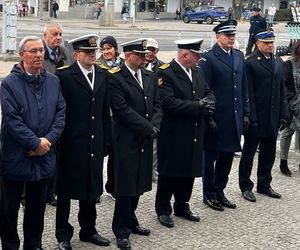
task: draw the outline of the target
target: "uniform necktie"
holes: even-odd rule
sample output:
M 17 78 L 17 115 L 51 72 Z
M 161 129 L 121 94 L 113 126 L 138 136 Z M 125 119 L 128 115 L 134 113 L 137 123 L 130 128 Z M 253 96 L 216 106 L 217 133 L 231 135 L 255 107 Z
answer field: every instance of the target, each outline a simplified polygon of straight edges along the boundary
M 58 54 L 56 50 L 52 50 L 52 53 L 51 53 L 55 62 L 57 62 L 57 60 Z
M 91 84 L 92 82 L 93 74 L 90 72 L 87 74 L 89 81 L 90 79 Z
M 136 71 L 134 75 L 136 79 L 141 87 L 142 89 L 143 87 L 138 74 Z
M 136 71 L 134 75 L 138 82 L 140 83 L 140 81 L 137 73 Z

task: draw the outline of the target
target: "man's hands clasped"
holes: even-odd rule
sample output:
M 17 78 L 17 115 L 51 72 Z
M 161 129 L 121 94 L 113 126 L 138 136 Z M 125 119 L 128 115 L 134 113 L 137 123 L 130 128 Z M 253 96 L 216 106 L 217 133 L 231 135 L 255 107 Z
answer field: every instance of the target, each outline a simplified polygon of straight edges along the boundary
M 199 100 L 200 107 L 202 108 L 204 115 L 212 115 L 214 113 L 215 109 L 215 102 L 212 100 L 206 97 L 203 97 L 205 98 Z
M 28 156 L 42 156 L 49 152 L 51 148 L 51 144 L 47 138 L 41 137 L 40 139 L 41 141 L 38 147 L 34 150 L 32 150 L 28 152 Z

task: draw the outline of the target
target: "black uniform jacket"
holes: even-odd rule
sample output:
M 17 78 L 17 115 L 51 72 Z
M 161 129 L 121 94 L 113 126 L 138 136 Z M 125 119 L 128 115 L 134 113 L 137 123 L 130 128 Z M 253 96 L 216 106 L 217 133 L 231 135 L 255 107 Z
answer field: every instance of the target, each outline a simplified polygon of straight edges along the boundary
M 90 200 L 95 199 L 101 195 L 103 191 L 103 187 L 102 175 L 104 154 L 111 145 L 111 123 L 109 107 L 108 87 L 108 73 L 95 64 L 95 74 L 94 89 L 92 90 L 89 84 L 76 61 L 69 67 L 64 67 L 56 72 L 61 82 L 62 92 L 66 102 L 66 124 L 60 140 L 60 157 L 57 175 L 57 194 L 67 198 L 83 200 Z
M 249 32 L 250 36 L 255 36 L 256 33 L 262 30 L 267 28 L 267 24 L 265 18 L 264 18 L 260 15 L 256 15 L 258 16 L 252 16 L 250 19 L 250 27 Z
M 152 165 L 153 143 L 148 137 L 154 126 L 159 128 L 162 116 L 161 106 L 159 96 L 158 88 L 155 79 L 154 73 L 150 71 L 142 69 L 142 75 L 143 89 L 125 65 L 118 68 L 111 69 L 110 82 L 111 107 L 113 114 L 113 140 L 114 160 L 115 182 L 115 193 L 122 196 L 137 196 L 151 190 L 152 186 Z
M 209 88 L 205 80 L 202 70 L 199 68 L 192 69 L 192 81 L 177 62 L 174 59 L 170 64 L 161 66 L 157 73 L 157 81 L 160 86 L 159 89 L 163 107 L 163 117 L 161 125 L 161 131 L 158 140 L 158 171 L 160 175 L 170 177 L 195 177 L 202 176 L 202 172 L 203 166 L 202 162 L 203 158 L 203 136 L 204 128 L 203 113 L 198 101 L 206 96 L 215 101 L 213 93 Z
M 286 100 L 284 82 L 284 66 L 281 58 L 271 54 L 271 60 L 267 60 L 263 54 L 258 50 L 246 60 L 246 64 L 248 85 L 250 102 L 251 107 L 250 118 L 251 122 L 257 122 L 258 128 L 258 135 L 262 137 L 271 136 L 277 136 L 278 131 L 280 124 L 280 120 L 289 118 L 287 101 Z

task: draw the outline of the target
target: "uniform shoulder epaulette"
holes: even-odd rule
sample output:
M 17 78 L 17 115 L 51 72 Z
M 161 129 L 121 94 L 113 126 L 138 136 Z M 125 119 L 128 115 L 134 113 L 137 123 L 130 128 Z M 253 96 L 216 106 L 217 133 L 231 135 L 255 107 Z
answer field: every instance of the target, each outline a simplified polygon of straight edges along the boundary
M 97 63 L 98 66 L 103 69 L 108 70 L 109 70 L 109 66 L 108 68 L 106 65 L 99 63 Z
M 109 70 L 108 71 L 109 73 L 113 74 L 118 72 L 122 70 L 121 69 L 120 67 L 114 67 Z
M 65 65 L 56 69 L 57 70 L 61 70 L 66 69 L 70 67 L 70 65 Z
M 158 68 L 160 69 L 164 69 L 163 70 L 168 68 L 171 66 L 169 65 L 171 64 L 167 63 L 162 65 Z

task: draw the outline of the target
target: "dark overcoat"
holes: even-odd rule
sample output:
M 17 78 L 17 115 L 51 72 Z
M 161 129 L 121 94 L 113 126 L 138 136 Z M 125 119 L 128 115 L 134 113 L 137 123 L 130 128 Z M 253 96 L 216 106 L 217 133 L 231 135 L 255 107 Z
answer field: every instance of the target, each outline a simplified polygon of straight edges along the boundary
M 110 80 L 111 107 L 113 114 L 113 140 L 114 160 L 115 182 L 115 193 L 122 196 L 137 196 L 151 190 L 152 186 L 152 173 L 153 141 L 147 138 L 154 126 L 159 128 L 162 115 L 158 89 L 155 79 L 154 73 L 147 70 L 142 69 L 142 74 L 143 90 L 140 86 L 126 66 L 124 65 L 117 69 L 115 68 L 111 75 Z
M 213 150 L 229 152 L 241 151 L 240 141 L 243 125 L 243 116 L 249 116 L 249 104 L 246 74 L 246 70 L 243 53 L 233 48 L 231 52 L 231 57 L 228 61 L 228 56 L 220 47 L 217 43 L 212 47 L 212 49 L 202 55 L 202 58 L 199 63 L 204 72 L 206 80 L 212 91 L 214 92 L 216 100 L 216 109 L 213 116 L 218 128 L 216 133 L 210 133 L 206 135 L 205 144 L 205 148 L 209 150 Z
M 179 64 L 174 60 L 168 65 L 164 65 L 160 67 L 157 73 L 157 81 L 160 86 L 159 90 L 163 108 L 163 117 L 161 125 L 161 131 L 158 140 L 158 171 L 160 175 L 170 177 L 197 177 L 202 176 L 203 164 L 202 165 L 203 155 L 203 132 L 204 128 L 203 113 L 198 101 L 206 96 L 214 101 L 214 95 L 210 90 L 205 80 L 203 72 L 200 68 L 196 68 L 192 69 L 192 82 Z
M 89 84 L 76 61 L 71 66 L 57 71 L 57 75 L 60 79 L 62 92 L 66 102 L 66 124 L 60 140 L 60 156 L 57 177 L 57 194 L 70 199 L 89 200 L 95 199 L 101 195 L 103 191 L 103 183 L 102 176 L 104 152 L 108 149 L 111 143 L 111 124 L 109 108 L 108 87 L 108 73 L 96 65 L 94 65 L 95 69 L 95 74 L 94 89 L 92 90 Z
M 258 128 L 258 136 L 262 137 L 273 136 L 277 136 L 278 131 L 280 124 L 280 120 L 284 119 L 288 120 L 289 116 L 288 111 L 288 107 L 285 94 L 284 79 L 284 66 L 281 58 L 271 54 L 271 60 L 267 60 L 263 54 L 258 50 L 246 60 L 247 76 L 251 109 L 250 121 L 257 122 Z

